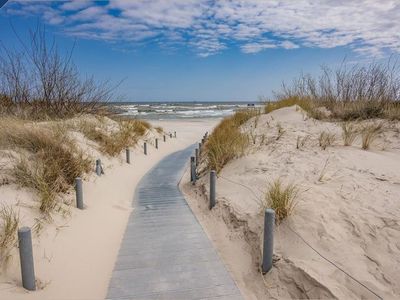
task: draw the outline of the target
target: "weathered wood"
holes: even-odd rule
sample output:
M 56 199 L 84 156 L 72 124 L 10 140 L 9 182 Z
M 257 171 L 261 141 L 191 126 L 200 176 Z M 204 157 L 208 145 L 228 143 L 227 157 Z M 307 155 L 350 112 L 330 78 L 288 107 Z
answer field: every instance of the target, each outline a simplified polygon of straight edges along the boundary
M 194 147 L 174 153 L 164 159 L 145 176 L 138 185 L 135 193 L 134 206 L 121 246 L 108 291 L 107 299 L 226 299 L 242 299 L 238 289 L 197 220 L 191 211 L 177 186 L 182 174 L 185 164 L 193 151 Z

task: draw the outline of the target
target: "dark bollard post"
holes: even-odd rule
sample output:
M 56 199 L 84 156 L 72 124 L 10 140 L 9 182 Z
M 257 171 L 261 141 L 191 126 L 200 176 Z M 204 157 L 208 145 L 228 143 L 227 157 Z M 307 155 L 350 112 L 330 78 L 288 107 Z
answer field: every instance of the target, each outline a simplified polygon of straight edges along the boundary
M 174 138 L 176 138 L 177 137 L 176 132 L 175 130 L 174 132 Z
M 155 148 L 158 149 L 158 138 L 156 138 L 155 141 Z
M 144 142 L 144 154 L 147 155 L 147 144 L 148 143 Z
M 172 133 L 170 133 L 170 138 L 172 138 Z
M 102 172 L 101 167 L 101 161 L 102 160 L 98 159 L 96 161 L 96 174 L 99 176 L 101 176 Z
M 22 286 L 26 289 L 32 291 L 36 290 L 35 278 L 34 267 L 33 255 L 32 246 L 31 229 L 28 227 L 23 227 L 18 230 L 19 250 L 21 270 L 22 280 Z
M 195 162 L 196 168 L 199 164 L 199 149 L 196 148 L 195 151 Z
M 199 143 L 198 146 L 199 151 L 199 155 L 200 157 L 202 150 L 201 152 L 202 148 L 202 143 Z
M 166 135 L 164 133 L 163 137 L 163 141 L 166 142 Z
M 263 252 L 262 273 L 264 274 L 268 272 L 272 267 L 273 247 L 274 226 L 275 222 L 275 211 L 272 209 L 266 209 L 265 211 L 264 228 L 264 235 Z
M 129 165 L 130 163 L 130 152 L 129 148 L 126 148 L 126 161 Z
M 212 170 L 210 173 L 210 199 L 209 208 L 210 210 L 215 206 L 216 202 L 216 171 Z
M 193 185 L 195 184 L 196 180 L 196 172 L 195 161 L 195 157 L 193 156 L 191 156 L 190 161 L 190 169 L 191 181 Z
M 76 204 L 78 209 L 83 209 L 83 196 L 82 179 L 79 177 L 78 176 L 75 180 L 76 199 Z

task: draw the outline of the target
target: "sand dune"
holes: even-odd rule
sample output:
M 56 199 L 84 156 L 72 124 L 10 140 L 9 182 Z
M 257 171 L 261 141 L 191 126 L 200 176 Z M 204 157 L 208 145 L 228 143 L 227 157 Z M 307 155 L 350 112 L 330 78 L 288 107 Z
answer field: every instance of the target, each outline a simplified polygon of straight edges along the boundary
M 398 197 L 400 193 L 400 127 L 398 123 L 384 123 L 384 131 L 367 152 L 361 149 L 359 137 L 352 146 L 344 147 L 341 135 L 342 130 L 339 124 L 310 119 L 297 107 L 288 107 L 252 119 L 243 126 L 243 130 L 258 138 L 244 157 L 232 161 L 225 166 L 217 180 L 217 206 L 210 212 L 207 208 L 208 174 L 204 172 L 195 189 L 189 185 L 186 174 L 181 186 L 192 208 L 212 239 L 245 295 L 249 299 L 316 298 L 363 299 L 398 299 L 400 295 L 400 203 Z M 260 264 L 263 218 L 260 205 L 268 184 L 279 178 L 285 183 L 296 183 L 300 191 L 294 212 L 289 218 L 275 228 L 275 260 L 273 269 L 262 278 L 257 269 Z M 324 151 L 319 147 L 318 136 L 323 130 L 336 135 L 336 141 Z M 305 141 L 304 146 L 296 148 L 298 136 Z M 340 268 L 360 282 L 358 283 L 340 270 Z M 285 132 L 278 138 L 278 127 Z
M 124 163 L 124 152 L 118 158 L 112 158 L 102 155 L 97 151 L 94 143 L 86 140 L 79 134 L 75 134 L 80 147 L 95 158 L 101 158 L 104 165 L 105 175 L 98 177 L 92 174 L 84 179 L 84 201 L 87 209 L 81 211 L 74 208 L 74 191 L 67 195 L 64 200 L 71 203 L 69 211 L 65 216 L 53 213 L 53 221 L 49 223 L 45 222 L 39 235 L 33 234 L 33 246 L 36 276 L 38 281 L 39 290 L 32 292 L 25 291 L 21 286 L 18 252 L 16 248 L 12 250 L 12 258 L 7 268 L 1 271 L 0 282 L 0 299 L 101 299 L 105 298 L 109 282 L 121 241 L 130 212 L 134 209 L 131 205 L 136 184 L 144 174 L 162 158 L 171 153 L 184 148 L 196 142 L 205 131 L 210 130 L 217 120 L 203 120 L 199 121 L 173 121 L 153 122 L 154 126 L 162 126 L 166 132 L 177 132 L 177 138 L 167 139 L 166 143 L 159 141 L 159 150 L 154 149 L 154 132 L 143 138 L 149 142 L 148 155 L 143 154 L 143 140 L 141 140 L 131 154 L 131 165 Z M 13 205 L 20 215 L 20 226 L 33 226 L 40 215 L 37 202 L 37 196 L 29 190 L 21 189 L 12 184 L 0 186 L 0 194 L 1 202 Z

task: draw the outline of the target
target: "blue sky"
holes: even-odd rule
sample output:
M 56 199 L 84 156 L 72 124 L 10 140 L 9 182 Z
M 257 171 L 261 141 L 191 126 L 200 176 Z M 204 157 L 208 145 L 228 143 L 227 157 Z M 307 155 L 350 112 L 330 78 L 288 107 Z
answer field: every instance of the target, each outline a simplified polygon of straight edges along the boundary
M 250 0 L 245 1 L 173 0 L 47 1 L 9 1 L 0 11 L 0 40 L 5 46 L 19 47 L 10 23 L 22 38 L 26 40 L 29 28 L 34 28 L 38 22 L 45 24 L 49 37 L 54 34 L 62 52 L 70 49 L 76 39 L 74 59 L 82 74 L 93 75 L 100 80 L 108 79 L 115 83 L 123 80 L 118 91 L 126 101 L 257 101 L 259 96 L 272 97 L 272 91 L 277 91 L 282 81 L 289 81 L 301 72 L 317 73 L 320 65 L 338 66 L 344 58 L 351 63 L 364 63 L 369 61 L 385 59 L 400 52 L 400 1 L 383 0 L 379 1 L 367 0 L 363 1 L 327 0 L 316 1 L 308 0 L 293 1 L 289 0 L 274 1 Z

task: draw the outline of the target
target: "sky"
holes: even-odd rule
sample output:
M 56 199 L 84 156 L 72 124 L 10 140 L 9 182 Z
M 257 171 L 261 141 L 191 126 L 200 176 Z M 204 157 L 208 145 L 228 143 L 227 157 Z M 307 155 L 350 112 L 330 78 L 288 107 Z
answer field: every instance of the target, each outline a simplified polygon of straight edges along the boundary
M 273 97 L 273 92 L 278 91 L 282 82 L 289 82 L 301 73 L 317 74 L 322 64 L 334 68 L 343 62 L 363 64 L 373 61 L 383 61 L 400 53 L 400 0 L 297 0 L 252 0 L 240 1 L 218 0 L 125 0 L 91 1 L 84 0 L 66 1 L 10 0 L 0 10 L 0 42 L 7 47 L 21 47 L 16 34 L 23 40 L 27 40 L 29 31 L 39 24 L 45 25 L 49 39 L 54 36 L 61 50 L 67 53 L 75 43 L 73 58 L 82 75 L 92 75 L 99 80 L 108 80 L 116 84 L 122 81 L 118 88 L 119 100 L 131 101 L 256 101 L 261 97 Z

